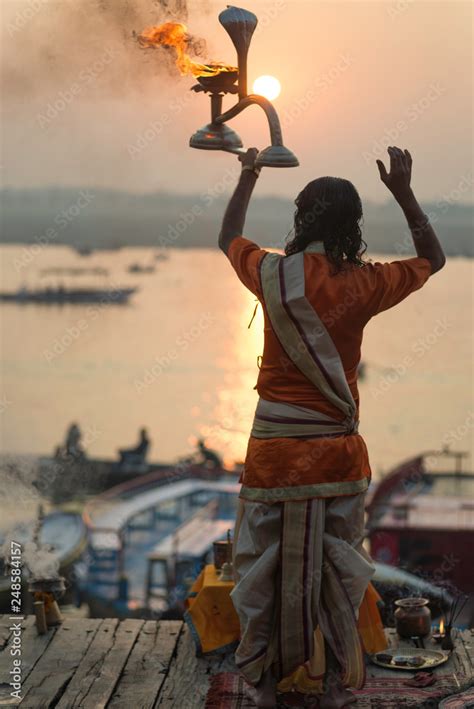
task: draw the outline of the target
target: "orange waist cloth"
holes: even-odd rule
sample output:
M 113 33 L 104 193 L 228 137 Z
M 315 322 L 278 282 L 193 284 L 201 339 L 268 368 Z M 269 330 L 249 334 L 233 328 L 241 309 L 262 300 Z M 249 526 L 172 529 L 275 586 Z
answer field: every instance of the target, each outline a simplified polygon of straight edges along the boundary
M 240 480 L 246 487 L 261 488 L 286 487 L 306 485 L 314 485 L 320 483 L 336 483 L 360 480 L 367 477 L 370 481 L 371 473 L 367 449 L 363 438 L 358 434 L 331 438 L 296 439 L 290 438 L 257 439 L 251 436 L 248 446 L 244 471 Z
M 233 582 L 224 582 L 220 581 L 214 565 L 207 565 L 192 586 L 187 602 L 188 609 L 185 614 L 185 619 L 189 626 L 195 642 L 198 654 L 210 652 L 230 646 L 238 641 L 240 635 L 239 620 L 231 599 L 230 593 L 234 586 Z M 384 650 L 388 646 L 377 605 L 380 597 L 373 586 L 369 584 L 360 608 L 359 614 L 358 627 L 365 650 L 370 654 Z

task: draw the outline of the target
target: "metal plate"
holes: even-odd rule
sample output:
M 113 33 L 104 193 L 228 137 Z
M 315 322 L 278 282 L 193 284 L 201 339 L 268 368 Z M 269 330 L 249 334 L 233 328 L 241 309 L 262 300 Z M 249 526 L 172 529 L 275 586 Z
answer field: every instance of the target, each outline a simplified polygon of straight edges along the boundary
M 402 665 L 395 663 L 393 659 L 391 663 L 383 662 L 377 659 L 375 655 L 371 655 L 370 658 L 373 663 L 383 668 L 398 670 L 407 670 L 412 672 L 416 672 L 420 670 L 429 669 L 433 668 L 446 662 L 449 658 L 449 654 L 436 650 L 417 648 L 401 648 L 393 653 L 388 651 L 376 654 L 391 654 L 394 658 L 404 657 L 402 658 L 421 657 L 424 659 L 424 663 L 416 666 Z

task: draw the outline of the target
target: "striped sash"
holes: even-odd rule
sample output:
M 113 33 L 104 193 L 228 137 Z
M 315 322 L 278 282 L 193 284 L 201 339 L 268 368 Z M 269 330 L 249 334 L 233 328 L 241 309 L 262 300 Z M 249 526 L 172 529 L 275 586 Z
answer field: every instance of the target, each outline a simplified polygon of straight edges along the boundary
M 358 425 L 356 405 L 348 384 L 340 356 L 330 336 L 318 314 L 305 296 L 304 253 L 300 252 L 289 257 L 269 253 L 263 257 L 260 268 L 261 287 L 266 310 L 275 334 L 290 360 L 325 397 L 345 415 L 342 421 L 304 407 L 259 399 L 251 435 L 257 438 L 338 436 L 356 433 Z M 305 251 L 320 251 L 324 249 L 323 244 L 312 244 Z

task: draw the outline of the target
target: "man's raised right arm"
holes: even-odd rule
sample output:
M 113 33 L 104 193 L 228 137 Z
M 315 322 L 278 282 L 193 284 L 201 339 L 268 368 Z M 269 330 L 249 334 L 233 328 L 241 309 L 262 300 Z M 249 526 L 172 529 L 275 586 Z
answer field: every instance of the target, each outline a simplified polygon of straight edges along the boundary
M 420 206 L 410 185 L 412 166 L 412 158 L 408 150 L 403 151 L 397 147 L 389 147 L 388 151 L 390 158 L 390 171 L 388 173 L 382 160 L 376 160 L 382 181 L 393 195 L 405 214 L 412 236 L 416 252 L 418 256 L 426 259 L 430 262 L 432 274 L 442 269 L 446 261 L 444 252 L 436 234 L 428 218 Z

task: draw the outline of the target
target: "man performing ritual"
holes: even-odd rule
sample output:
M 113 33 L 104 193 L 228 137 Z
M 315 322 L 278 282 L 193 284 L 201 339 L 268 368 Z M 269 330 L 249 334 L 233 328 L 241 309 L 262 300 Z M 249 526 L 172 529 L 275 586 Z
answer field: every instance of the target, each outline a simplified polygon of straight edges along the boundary
M 241 641 L 236 653 L 236 664 L 251 687 L 248 692 L 258 707 L 275 707 L 277 690 L 318 694 L 322 709 L 345 706 L 356 700 L 348 688 L 362 689 L 365 679 L 364 654 L 357 626 L 359 610 L 367 594 L 374 567 L 362 546 L 365 496 L 371 474 L 366 446 L 358 431 L 359 401 L 357 379 L 363 330 L 372 317 L 398 304 L 444 266 L 445 256 L 435 233 L 410 188 L 412 161 L 409 151 L 389 147 L 390 171 L 378 160 L 379 176 L 404 211 L 418 257 L 387 263 L 365 263 L 362 258 L 366 245 L 361 236 L 362 205 L 355 187 L 346 179 L 323 177 L 311 181 L 297 197 L 293 236 L 283 255 L 267 252 L 243 236 L 246 212 L 259 172 L 255 166 L 256 148 L 241 156 L 242 174 L 225 213 L 219 243 L 243 284 L 259 299 L 264 311 L 264 350 L 257 386 L 259 398 L 247 451 L 234 542 L 235 587 L 231 595 L 241 624 Z

